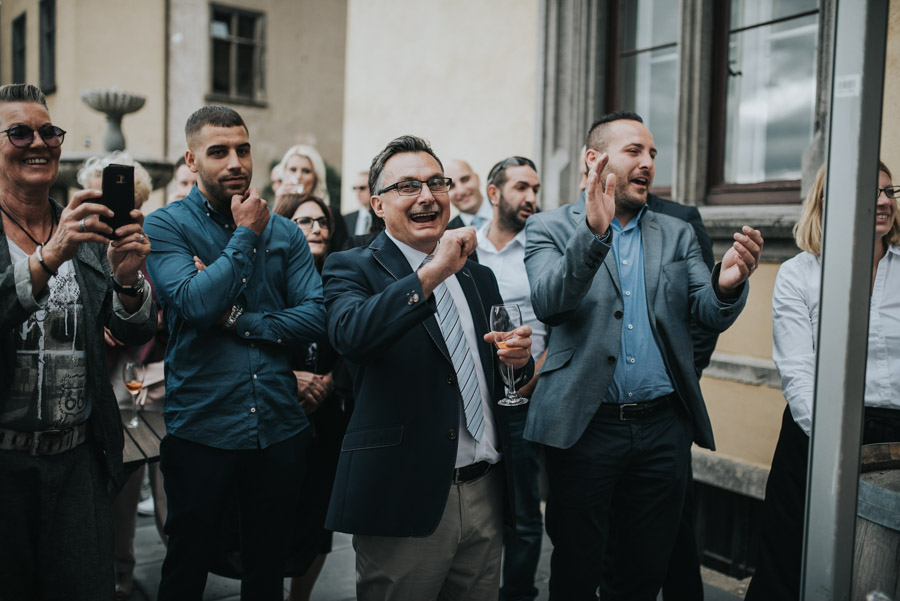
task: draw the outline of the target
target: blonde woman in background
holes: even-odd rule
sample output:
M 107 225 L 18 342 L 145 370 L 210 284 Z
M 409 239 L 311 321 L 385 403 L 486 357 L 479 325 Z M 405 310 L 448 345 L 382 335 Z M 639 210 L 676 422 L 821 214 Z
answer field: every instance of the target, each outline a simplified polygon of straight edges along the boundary
M 745 599 L 749 601 L 796 601 L 799 597 L 809 440 L 812 421 L 821 275 L 822 221 L 824 205 L 825 167 L 819 171 L 802 209 L 801 217 L 794 229 L 795 242 L 803 252 L 782 264 L 777 277 L 773 297 L 773 358 L 780 375 L 787 405 L 767 484 L 756 569 Z M 900 194 L 900 186 L 893 186 L 891 172 L 880 162 L 877 188 L 872 199 L 876 204 L 874 259 L 872 276 L 867 358 L 863 444 L 900 441 L 900 240 L 900 213 L 896 199 Z
M 133 570 L 135 565 L 134 542 L 138 504 L 146 466 L 142 463 L 129 477 L 113 503 L 113 512 L 115 544 L 116 598 L 120 600 L 129 598 L 133 591 Z M 109 377 L 121 409 L 131 409 L 131 398 L 122 381 L 122 364 L 129 359 L 139 358 L 146 363 L 146 372 L 141 401 L 145 410 L 161 412 L 163 398 L 161 393 L 163 377 L 162 347 L 154 358 L 153 348 L 155 340 L 142 347 L 123 346 L 106 328 L 104 332 L 107 348 L 107 366 L 109 370 Z M 94 157 L 87 160 L 77 173 L 77 181 L 83 188 L 102 190 L 102 169 L 111 164 L 134 166 L 134 207 L 139 210 L 149 197 L 152 190 L 151 177 L 147 170 L 127 153 L 118 151 L 109 155 Z M 151 463 L 150 468 L 150 481 L 153 495 L 156 526 L 164 543 L 166 538 L 163 532 L 166 504 L 161 475 L 157 463 Z M 143 277 L 150 279 L 145 272 Z

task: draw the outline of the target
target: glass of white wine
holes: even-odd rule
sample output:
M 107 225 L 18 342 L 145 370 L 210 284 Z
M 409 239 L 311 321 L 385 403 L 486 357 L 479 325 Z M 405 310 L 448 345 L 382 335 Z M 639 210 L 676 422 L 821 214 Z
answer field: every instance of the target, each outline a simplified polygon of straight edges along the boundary
M 499 349 L 507 348 L 506 341 L 514 336 L 514 330 L 523 324 L 521 310 L 517 304 L 500 304 L 491 307 L 490 320 L 491 329 L 494 333 L 495 343 Z M 529 400 L 518 395 L 515 385 L 514 367 L 502 363 L 501 372 L 506 388 L 506 396 L 497 402 L 500 406 L 514 406 L 526 404 Z
M 131 428 L 137 428 L 139 424 L 137 415 L 138 409 L 138 397 L 142 389 L 145 372 L 144 366 L 140 361 L 135 360 L 126 362 L 123 366 L 122 373 L 124 384 L 132 398 L 132 419 L 126 423 L 126 427 Z

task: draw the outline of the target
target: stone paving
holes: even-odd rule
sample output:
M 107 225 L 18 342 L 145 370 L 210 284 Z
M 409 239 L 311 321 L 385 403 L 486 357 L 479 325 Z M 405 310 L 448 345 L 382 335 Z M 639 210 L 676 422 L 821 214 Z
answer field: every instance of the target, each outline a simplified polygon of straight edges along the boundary
M 355 601 L 355 581 L 354 554 L 349 535 L 338 533 L 334 537 L 333 551 L 328 557 L 312 595 L 312 601 Z M 139 517 L 135 540 L 135 550 L 137 565 L 135 571 L 135 591 L 131 601 L 155 601 L 161 566 L 166 551 L 158 537 L 152 518 Z M 733 580 L 710 570 L 704 570 L 705 594 L 706 601 L 740 601 L 747 583 Z M 210 575 L 204 596 L 204 601 L 240 601 L 240 581 Z M 542 555 L 537 574 L 537 584 L 540 591 L 537 601 L 547 601 L 548 594 L 549 564 L 551 545 L 545 534 Z

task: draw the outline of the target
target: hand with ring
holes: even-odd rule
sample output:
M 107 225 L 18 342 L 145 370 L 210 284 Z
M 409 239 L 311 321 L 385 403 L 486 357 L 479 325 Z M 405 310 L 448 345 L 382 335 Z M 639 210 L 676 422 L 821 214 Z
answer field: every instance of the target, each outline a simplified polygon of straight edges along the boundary
M 138 273 L 150 251 L 150 245 L 142 228 L 144 216 L 139 210 L 135 209 L 129 213 L 133 223 L 120 227 L 113 232 L 116 237 L 109 245 L 107 255 L 115 278 L 122 284 L 127 286 L 135 281 Z
M 100 220 L 101 216 L 112 217 L 112 211 L 97 201 L 103 194 L 98 190 L 81 190 L 73 195 L 72 199 L 62 212 L 53 235 L 41 252 L 49 269 L 55 271 L 65 262 L 74 258 L 81 244 L 88 242 L 105 244 L 109 241 L 106 235 L 112 233 L 111 228 Z

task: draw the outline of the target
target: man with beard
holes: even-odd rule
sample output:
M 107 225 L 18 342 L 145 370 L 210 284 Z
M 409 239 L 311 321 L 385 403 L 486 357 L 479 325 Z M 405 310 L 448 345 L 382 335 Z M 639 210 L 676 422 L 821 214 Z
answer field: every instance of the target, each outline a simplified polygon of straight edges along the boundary
M 154 249 L 147 263 L 171 333 L 166 352 L 166 397 L 164 413 L 168 433 L 161 445 L 161 465 L 168 497 L 168 516 L 165 529 L 169 539 L 158 595 L 159 600 L 201 599 L 211 563 L 218 547 L 225 503 L 238 496 L 242 572 L 242 599 L 281 601 L 283 597 L 283 568 L 305 468 L 304 453 L 310 437 L 307 419 L 297 399 L 297 383 L 289 363 L 292 348 L 321 338 L 325 330 L 321 283 L 303 233 L 289 220 L 271 214 L 255 188 L 251 190 L 252 158 L 248 131 L 239 114 L 226 106 L 207 106 L 193 113 L 186 123 L 186 163 L 199 179 L 186 198 L 149 215 L 146 228 Z
M 445 173 L 452 181 L 451 188 L 449 194 L 451 204 L 459 211 L 458 215 L 448 222 L 447 229 L 455 229 L 463 227 L 473 227 L 477 229 L 492 219 L 492 210 L 490 205 L 485 203 L 480 188 L 480 178 L 473 171 L 468 162 L 460 159 L 449 159 L 446 164 Z
M 489 308 L 502 302 L 492 271 L 467 259 L 477 243 L 473 228 L 444 231 L 449 217 L 449 181 L 428 142 L 411 135 L 392 140 L 373 160 L 369 180 L 375 214 L 385 220 L 386 228 L 370 245 L 330 255 L 323 270 L 329 334 L 333 347 L 344 356 L 354 381 L 354 409 L 344 440 L 326 525 L 331 530 L 352 533 L 356 553 L 357 593 L 359 601 L 421 599 L 465 599 L 471 601 L 497 601 L 504 517 L 511 519 L 511 458 L 507 408 L 496 405 L 503 394 L 501 363 L 515 367 L 521 379 L 530 377 L 533 367 L 529 326 L 516 328 L 503 349 L 493 350 Z
M 647 195 L 653 179 L 656 152 L 652 135 L 636 113 L 615 113 L 602 118 L 590 128 L 585 156 L 590 168 L 585 191 L 578 203 L 532 217 L 527 222 L 526 264 L 536 316 L 552 327 L 546 360 L 529 409 L 525 437 L 545 445 L 549 486 L 546 526 L 554 546 L 551 562 L 550 599 L 573 601 L 596 599 L 605 550 L 610 562 L 603 600 L 655 600 L 664 577 L 682 509 L 692 440 L 704 447 L 714 448 L 711 428 L 694 365 L 691 332 L 692 318 L 708 330 L 723 331 L 738 317 L 748 294 L 747 280 L 758 264 L 763 241 L 759 232 L 745 225 L 711 274 L 691 226 L 681 220 L 647 210 Z M 615 536 L 609 540 L 610 515 L 616 520 Z
M 524 266 L 526 220 L 536 212 L 540 181 L 534 163 L 525 157 L 513 156 L 498 163 L 489 171 L 487 193 L 493 212 L 493 220 L 478 230 L 479 262 L 493 271 L 505 303 L 518 305 L 522 313 L 523 322 L 532 328 L 532 355 L 540 368 L 539 359 L 546 347 L 547 327 L 536 318 L 530 299 L 531 293 Z M 534 585 L 535 573 L 539 562 L 543 529 L 539 492 L 540 445 L 523 438 L 528 406 L 509 408 L 510 435 L 515 462 L 513 467 L 516 505 L 515 531 L 505 538 L 503 568 L 503 586 L 500 592 L 501 601 L 534 600 L 539 592 Z M 519 393 L 527 396 L 535 383 L 530 381 Z

